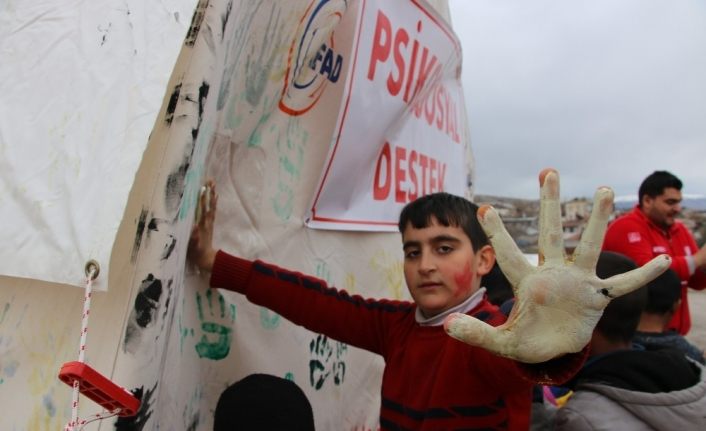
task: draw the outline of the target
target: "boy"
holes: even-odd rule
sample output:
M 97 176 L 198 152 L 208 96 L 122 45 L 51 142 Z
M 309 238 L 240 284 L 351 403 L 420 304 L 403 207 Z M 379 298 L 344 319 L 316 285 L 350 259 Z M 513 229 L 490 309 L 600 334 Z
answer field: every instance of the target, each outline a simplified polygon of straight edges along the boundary
M 688 360 L 681 351 L 670 348 L 651 349 L 645 350 L 631 342 L 647 299 L 647 288 L 643 287 L 612 301 L 606 308 L 594 331 L 591 341 L 591 356 L 578 374 L 567 386 L 574 391 L 565 405 L 557 411 L 556 429 L 560 431 L 601 430 L 607 429 L 626 430 L 706 430 L 706 382 L 702 373 L 703 368 Z M 599 277 L 611 277 L 634 269 L 638 266 L 629 258 L 618 253 L 602 252 L 596 270 Z
M 327 287 L 324 281 L 261 262 L 242 259 L 213 249 L 211 243 L 216 197 L 212 182 L 209 186 L 212 208 L 205 208 L 206 196 L 201 200 L 203 218 L 192 234 L 188 255 L 200 268 L 212 271 L 210 285 L 245 294 L 250 302 L 270 308 L 296 324 L 382 356 L 386 364 L 383 376 L 380 427 L 384 430 L 497 429 L 528 430 L 532 383 L 562 382 L 580 367 L 591 330 L 610 298 L 629 291 L 659 274 L 670 262 L 662 258 L 620 279 L 601 281 L 592 274 L 612 202 L 610 189 L 599 189 L 587 233 L 574 262 L 566 264 L 561 236 L 558 172 L 547 169 L 540 174 L 542 198 L 539 246 L 546 265 L 532 268 L 502 226 L 496 212 L 487 207 L 481 209 L 462 198 L 443 193 L 422 197 L 403 208 L 398 226 L 403 240 L 405 280 L 414 302 L 366 299 Z M 492 269 L 497 249 L 500 264 L 515 289 L 517 302 L 508 320 L 486 298 L 479 280 Z M 486 230 L 496 249 L 490 246 Z
M 633 341 L 649 349 L 661 347 L 672 347 L 683 351 L 687 356 L 701 364 L 705 363 L 703 352 L 675 330 L 668 329 L 668 325 L 679 306 L 681 301 L 681 283 L 677 273 L 668 268 L 665 272 L 647 284 L 647 302 L 641 316 Z

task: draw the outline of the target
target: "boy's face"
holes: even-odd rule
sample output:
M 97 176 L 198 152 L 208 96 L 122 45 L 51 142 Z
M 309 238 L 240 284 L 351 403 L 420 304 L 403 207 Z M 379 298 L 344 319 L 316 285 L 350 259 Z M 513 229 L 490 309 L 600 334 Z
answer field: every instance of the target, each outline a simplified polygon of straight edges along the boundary
M 443 226 L 434 219 L 427 228 L 417 229 L 408 224 L 402 234 L 404 256 L 404 271 L 406 283 L 413 299 L 425 317 L 432 317 L 463 302 L 479 289 L 481 277 L 491 269 L 495 260 L 492 248 L 487 245 L 474 253 L 470 239 L 461 227 Z

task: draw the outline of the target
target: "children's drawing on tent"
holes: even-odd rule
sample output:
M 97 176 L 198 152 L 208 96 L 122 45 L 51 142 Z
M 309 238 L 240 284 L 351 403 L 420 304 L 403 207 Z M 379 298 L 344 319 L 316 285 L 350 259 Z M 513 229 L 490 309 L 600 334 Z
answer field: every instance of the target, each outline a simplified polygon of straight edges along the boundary
M 403 266 L 403 262 L 400 258 L 386 250 L 381 249 L 373 254 L 369 264 L 372 269 L 380 273 L 382 282 L 387 288 L 391 298 L 399 300 L 406 298 L 407 292 L 405 285 Z
M 29 403 L 32 407 L 28 429 L 61 429 L 65 423 L 66 413 L 70 412 L 69 406 L 58 402 L 64 394 L 64 387 L 59 387 L 55 385 L 57 370 L 55 366 L 56 357 L 71 357 L 76 355 L 75 345 L 69 341 L 75 341 L 73 332 L 64 331 L 65 327 L 53 325 L 47 316 L 32 323 L 38 328 L 46 328 L 48 332 L 39 333 L 30 339 L 22 340 L 26 344 L 32 346 L 31 353 L 32 366 L 26 385 L 32 397 Z
M 344 277 L 344 280 L 341 286 L 345 291 L 351 294 L 356 294 L 357 290 L 356 285 L 356 278 L 355 274 L 351 272 L 347 272 Z
M 275 142 L 279 161 L 278 165 L 276 194 L 271 200 L 275 214 L 283 221 L 287 221 L 292 216 L 294 195 L 298 185 L 302 178 L 302 170 L 305 162 L 306 152 L 306 145 L 309 138 L 309 133 L 295 117 L 290 117 L 287 122 L 287 126 L 283 134 L 279 135 Z
M 325 260 L 321 259 L 316 259 L 314 270 L 314 275 L 318 278 L 325 281 L 329 286 L 334 284 L 332 275 L 331 270 L 328 264 Z
M 262 327 L 267 330 L 273 330 L 277 329 L 280 325 L 282 319 L 280 315 L 270 310 L 265 307 L 260 307 L 260 322 Z
M 311 386 L 317 390 L 321 390 L 327 380 L 330 377 L 333 384 L 337 386 L 342 384 L 345 378 L 346 368 L 345 357 L 348 347 L 345 343 L 339 342 L 321 334 L 317 334 L 310 342 L 309 349 L 311 356 L 309 363 L 309 379 Z
M 0 312 L 0 388 L 8 381 L 14 378 L 16 372 L 21 363 L 18 360 L 12 356 L 13 348 L 12 350 L 13 340 L 12 330 L 10 327 L 10 319 L 8 316 L 11 306 L 11 302 L 6 302 Z M 15 329 L 19 326 L 21 319 L 15 323 Z
M 234 35 L 229 39 L 224 60 L 225 64 L 216 108 L 219 112 L 225 109 L 225 126 L 232 131 L 240 127 L 244 117 L 250 117 L 256 112 L 255 108 L 262 107 L 259 111 L 259 124 L 264 124 L 272 110 L 272 105 L 262 102 L 262 97 L 270 81 L 276 82 L 282 66 L 282 58 L 285 53 L 283 40 L 287 38 L 286 28 L 281 19 L 281 7 L 276 3 L 262 10 L 268 17 L 258 15 L 264 2 L 248 2 L 238 14 L 238 21 L 234 28 Z M 240 76 L 244 77 L 244 89 L 237 94 L 231 94 Z M 247 141 L 254 145 L 257 138 L 252 138 Z M 256 130 L 257 127 L 245 126 L 245 129 Z M 271 91 L 271 100 L 275 98 L 275 93 Z

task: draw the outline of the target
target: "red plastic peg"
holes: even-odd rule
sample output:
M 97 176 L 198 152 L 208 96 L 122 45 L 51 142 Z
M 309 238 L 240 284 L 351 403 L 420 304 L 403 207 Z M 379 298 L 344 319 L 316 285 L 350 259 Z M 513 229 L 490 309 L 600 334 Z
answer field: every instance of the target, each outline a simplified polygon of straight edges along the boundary
M 58 378 L 70 386 L 73 386 L 74 381 L 79 381 L 79 392 L 94 401 L 110 412 L 120 409 L 118 416 L 132 416 L 136 415 L 140 405 L 140 401 L 128 391 L 105 377 L 85 363 L 77 361 L 72 361 L 65 364 L 61 367 Z

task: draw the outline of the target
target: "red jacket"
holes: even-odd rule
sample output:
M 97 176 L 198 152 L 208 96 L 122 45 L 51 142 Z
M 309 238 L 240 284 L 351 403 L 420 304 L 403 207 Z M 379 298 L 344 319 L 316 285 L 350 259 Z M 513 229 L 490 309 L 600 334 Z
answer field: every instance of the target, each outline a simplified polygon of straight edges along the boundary
M 691 324 L 687 293 L 687 286 L 699 290 L 706 288 L 706 273 L 698 268 L 692 275 L 687 264 L 686 256 L 692 255 L 699 250 L 692 235 L 682 223 L 677 221 L 666 231 L 655 224 L 636 206 L 632 211 L 618 218 L 608 226 L 603 246 L 603 250 L 618 252 L 631 258 L 639 265 L 643 265 L 656 256 L 667 253 L 672 259 L 671 269 L 675 271 L 682 281 L 681 304 L 669 325 L 670 329 L 676 330 L 683 335 L 689 331 Z
M 467 345 L 448 336 L 442 326 L 421 326 L 415 320 L 415 303 L 404 301 L 367 299 L 328 287 L 324 281 L 259 261 L 252 262 L 218 251 L 210 281 L 211 285 L 245 294 L 250 302 L 269 308 L 292 322 L 340 341 L 383 356 L 385 363 L 382 385 L 380 420 L 380 430 L 427 430 L 460 429 L 528 430 L 530 421 L 531 388 L 533 383 L 555 383 L 567 380 L 579 369 L 588 350 L 540 364 L 521 364 L 494 355 L 483 349 Z M 506 317 L 493 305 L 485 300 L 468 313 L 494 326 L 503 323 Z

